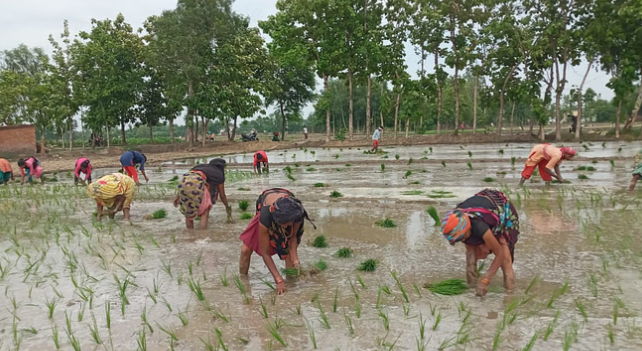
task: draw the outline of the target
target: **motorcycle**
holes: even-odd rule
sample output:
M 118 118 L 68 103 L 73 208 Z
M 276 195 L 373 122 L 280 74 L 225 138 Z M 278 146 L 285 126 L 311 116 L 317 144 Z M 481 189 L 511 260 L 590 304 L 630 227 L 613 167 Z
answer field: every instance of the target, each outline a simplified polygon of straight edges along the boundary
M 248 134 L 241 134 L 241 138 L 243 142 L 255 141 L 259 141 L 259 139 L 256 132 L 252 132 Z

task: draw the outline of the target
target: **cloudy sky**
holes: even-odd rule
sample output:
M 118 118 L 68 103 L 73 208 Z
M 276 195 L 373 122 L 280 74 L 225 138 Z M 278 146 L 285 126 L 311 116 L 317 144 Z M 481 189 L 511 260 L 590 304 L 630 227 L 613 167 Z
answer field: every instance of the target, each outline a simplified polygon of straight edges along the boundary
M 118 13 L 122 13 L 127 21 L 135 27 L 140 27 L 147 17 L 175 7 L 176 0 L 112 0 L 108 1 L 88 0 L 0 0 L 0 50 L 12 49 L 22 43 L 32 47 L 39 46 L 50 52 L 51 48 L 48 42 L 48 35 L 53 34 L 56 38 L 61 33 L 64 19 L 68 19 L 71 33 L 76 33 L 82 30 L 90 31 L 92 18 L 100 19 L 115 18 Z M 234 7 L 236 12 L 249 16 L 253 25 L 274 13 L 276 0 L 235 0 Z M 591 71 L 587 80 L 586 86 L 593 89 L 604 98 L 610 99 L 614 94 L 604 85 L 608 82 L 608 77 L 602 72 Z M 568 73 L 569 86 L 578 86 L 586 69 L 586 63 L 577 67 L 570 67 Z M 414 53 L 411 47 L 407 49 L 407 59 L 410 72 L 416 72 L 418 68 L 418 57 Z

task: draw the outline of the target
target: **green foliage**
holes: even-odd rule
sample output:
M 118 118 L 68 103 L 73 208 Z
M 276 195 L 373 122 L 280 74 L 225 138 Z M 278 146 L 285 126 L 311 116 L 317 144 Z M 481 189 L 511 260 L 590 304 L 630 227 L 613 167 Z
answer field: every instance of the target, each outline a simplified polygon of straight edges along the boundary
M 161 209 L 154 211 L 152 215 L 153 219 L 160 219 L 165 218 L 167 214 L 165 209 Z
M 325 183 L 316 183 L 315 182 L 314 187 L 319 188 L 324 187 L 328 187 L 329 185 Z
M 323 271 L 326 270 L 328 266 L 326 262 L 322 259 L 321 259 L 316 263 L 314 265 L 315 269 L 316 267 L 319 271 Z
M 330 195 L 330 197 L 335 198 L 343 197 L 343 194 L 337 191 L 332 191 Z
M 348 258 L 352 257 L 353 253 L 353 250 L 347 247 L 346 247 L 339 249 L 335 254 L 336 257 L 343 258 Z
M 427 210 L 428 213 L 431 217 L 435 223 L 435 226 L 439 226 L 441 225 L 441 221 L 437 210 L 434 206 L 429 206 Z
M 392 228 L 396 227 L 396 223 L 391 219 L 387 218 L 383 219 L 382 219 L 375 222 L 376 225 L 385 228 Z
M 247 200 L 240 200 L 238 204 L 239 209 L 242 211 L 246 211 L 249 207 L 249 201 Z
M 364 271 L 371 272 L 376 270 L 378 264 L 377 260 L 373 259 L 368 259 L 362 262 L 361 262 L 358 268 L 359 271 Z
M 248 220 L 253 218 L 255 217 L 251 214 L 246 212 L 244 212 L 240 215 L 240 219 L 243 220 Z
M 446 280 L 433 284 L 426 284 L 424 287 L 428 289 L 432 292 L 436 294 L 445 295 L 459 295 L 464 293 L 469 288 L 464 281 L 459 279 L 449 279 L 451 280 Z
M 328 244 L 325 236 L 324 235 L 320 235 L 316 237 L 315 238 L 312 245 L 312 246 L 318 248 L 324 248 L 328 246 Z

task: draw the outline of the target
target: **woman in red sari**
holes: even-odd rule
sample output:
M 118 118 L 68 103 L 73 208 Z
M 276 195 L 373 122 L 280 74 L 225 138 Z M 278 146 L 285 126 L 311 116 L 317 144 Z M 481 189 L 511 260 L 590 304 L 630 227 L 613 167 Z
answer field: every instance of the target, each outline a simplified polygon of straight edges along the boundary
M 512 266 L 514 259 L 514 250 L 519 234 L 519 218 L 516 210 L 507 197 L 501 191 L 486 189 L 461 203 L 453 210 L 448 212 L 442 221 L 442 232 L 446 239 L 453 245 L 461 240 L 466 246 L 466 269 L 467 281 L 469 285 L 476 285 L 476 292 L 477 296 L 483 296 L 487 293 L 489 284 L 500 267 L 503 272 L 505 289 L 511 291 L 515 285 L 515 274 Z M 486 258 L 489 253 L 494 253 L 495 257 L 484 277 L 477 282 L 477 260 Z

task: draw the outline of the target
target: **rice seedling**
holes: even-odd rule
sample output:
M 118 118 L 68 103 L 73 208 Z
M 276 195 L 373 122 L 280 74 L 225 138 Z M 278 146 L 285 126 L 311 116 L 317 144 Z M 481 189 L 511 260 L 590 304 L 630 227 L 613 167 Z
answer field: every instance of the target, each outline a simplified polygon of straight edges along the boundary
M 583 174 L 579 174 L 578 177 L 578 179 L 582 180 L 586 180 L 590 178 L 587 175 Z
M 52 339 L 54 343 L 56 350 L 59 350 L 60 348 L 60 344 L 59 333 L 57 325 L 54 324 L 53 328 L 52 329 Z
M 511 164 L 514 168 L 516 161 L 516 157 L 514 156 L 512 157 L 511 158 Z
M 364 281 L 360 275 L 357 275 L 357 281 L 361 286 L 363 289 L 367 289 L 367 286 Z M 353 289 L 354 291 L 354 288 Z
M 611 159 L 612 160 L 609 160 L 611 167 L 615 167 L 615 161 Z
M 388 331 L 390 326 L 388 314 L 381 309 L 379 309 L 378 314 L 381 317 L 383 325 L 385 330 Z
M 336 313 L 338 308 L 338 288 L 335 288 L 335 292 L 333 302 L 333 313 Z
M 235 283 L 241 294 L 244 297 L 245 303 L 249 305 L 250 304 L 250 300 L 248 296 L 244 285 L 240 279 L 240 278 L 237 274 L 234 278 Z
M 345 247 L 340 249 L 335 253 L 336 258 L 337 257 L 342 258 L 349 258 L 351 257 L 353 253 L 352 249 L 348 248 L 349 247 Z
M 407 170 L 404 176 L 403 175 L 403 179 L 406 179 L 412 175 L 412 170 Z
M 362 262 L 361 262 L 358 268 L 359 271 L 364 271 L 371 272 L 375 270 L 378 264 L 378 262 L 374 259 L 368 259 Z
M 299 270 L 295 268 L 282 268 L 281 270 L 283 274 L 284 274 L 287 276 L 298 276 L 299 274 Z
M 335 154 L 334 158 L 335 156 L 335 159 L 338 159 L 339 158 L 339 154 Z
M 621 152 L 622 151 L 622 147 L 619 147 L 618 150 L 618 152 Z
M 348 328 L 349 333 L 350 335 L 354 335 L 354 328 L 352 320 L 350 316 L 344 311 L 344 319 Z
M 413 162 L 413 158 L 409 158 L 408 163 L 408 165 L 411 165 Z
M 239 209 L 242 211 L 246 211 L 249 207 L 249 201 L 247 200 L 240 200 L 238 204 Z
M 568 351 L 571 347 L 573 343 L 577 341 L 577 337 L 578 329 L 577 323 L 573 322 L 566 329 L 564 334 L 564 338 L 562 343 L 563 349 L 564 351 Z
M 559 319 L 560 310 L 558 309 L 555 314 L 553 319 L 545 328 L 543 340 L 547 341 L 557 325 L 558 317 Z
M 585 322 L 589 321 L 588 320 L 588 317 L 585 306 L 583 304 L 580 300 L 576 298 L 575 301 L 575 306 L 582 316 Z
M 327 315 L 324 311 L 319 301 L 317 299 L 317 307 L 319 310 L 321 320 L 320 320 L 322 324 L 326 329 L 330 329 L 331 327 Z
M 165 209 L 160 209 L 153 212 L 152 217 L 154 219 L 161 219 L 166 217 L 167 215 L 167 213 Z
M 614 332 L 613 327 L 610 323 L 607 327 L 607 332 L 609 340 L 611 344 L 614 344 Z
M 427 284 L 423 287 L 436 294 L 445 295 L 449 296 L 452 295 L 459 295 L 464 293 L 468 288 L 467 284 L 463 280 L 459 279 L 449 279 L 433 284 Z
M 306 329 L 307 327 L 309 337 L 314 349 L 317 349 L 317 344 L 314 329 L 307 319 L 305 319 Z
M 177 175 L 173 176 L 170 180 L 169 178 L 168 182 L 177 182 L 179 179 L 179 177 L 180 176 Z
M 435 226 L 439 226 L 441 225 L 441 221 L 437 210 L 434 206 L 429 206 L 427 209 L 427 211 L 431 218 L 433 219 L 434 223 Z
M 307 168 L 306 169 L 307 172 L 312 172 L 316 171 L 316 169 L 311 167 L 309 167 Z
M 293 165 L 297 168 L 301 167 L 300 166 L 300 163 L 296 163 Z M 295 156 L 294 154 L 293 156 Z
M 467 162 L 467 165 L 470 170 L 474 169 L 473 168 L 472 163 L 471 162 Z
M 410 196 L 415 195 L 422 195 L 423 193 L 423 191 L 417 190 L 413 190 L 409 191 L 406 191 L 402 192 L 402 195 Z
M 396 227 L 396 223 L 391 219 L 387 218 L 383 219 L 382 219 L 375 222 L 375 225 L 385 228 L 392 228 Z
M 433 331 L 437 330 L 441 321 L 442 317 L 441 312 L 439 312 L 436 317 L 434 322 L 432 328 Z
M 50 320 L 53 319 L 53 316 L 57 301 L 56 298 L 51 299 L 53 300 L 46 299 L 46 304 L 48 311 L 48 317 Z
M 97 319 L 93 318 L 93 325 L 89 325 L 89 327 L 92 338 L 97 345 L 99 345 L 103 343 L 102 339 L 101 339 L 99 331 L 96 320 Z
M 485 177 L 483 180 L 483 181 L 488 183 L 496 181 L 495 180 L 495 179 L 491 177 Z
M 397 275 L 394 271 L 391 271 L 391 275 L 395 281 L 397 287 L 400 291 L 401 292 L 404 299 L 408 304 L 409 302 L 409 298 L 403 285 L 400 281 Z
M 289 173 L 285 176 L 288 176 L 286 177 L 292 181 L 296 181 L 296 179 L 292 176 L 293 175 Z
M 259 311 L 264 318 L 266 319 L 268 318 L 268 314 L 266 306 L 262 300 L 263 299 L 259 296 L 260 307 L 261 307 Z
M 399 154 L 396 154 L 395 157 L 396 160 L 399 160 L 400 156 Z
M 242 191 L 249 191 L 252 189 L 242 187 L 238 187 L 240 188 L 237 188 L 237 190 Z
M 156 322 L 157 327 L 170 338 L 170 341 L 177 341 L 179 340 L 173 327 L 169 326 L 164 326 Z
M 531 289 L 542 280 L 539 274 L 538 274 L 532 278 L 529 284 L 525 290 L 524 294 L 528 294 Z
M 255 217 L 252 214 L 245 212 L 240 215 L 240 220 L 249 220 Z
M 560 288 L 561 289 L 556 289 L 552 294 L 547 304 L 547 308 L 552 308 L 553 304 L 559 297 L 567 292 L 569 284 L 569 280 L 566 280 Z
M 105 303 L 105 307 L 106 325 L 109 331 L 110 329 L 111 331 L 111 303 L 108 301 L 106 301 Z
M 324 235 L 320 235 L 316 237 L 315 238 L 312 245 L 312 246 L 318 248 L 324 248 L 328 246 L 328 244 L 325 236 Z
M 343 194 L 337 191 L 332 191 L 330 195 L 330 197 L 334 198 L 338 198 L 343 197 Z

